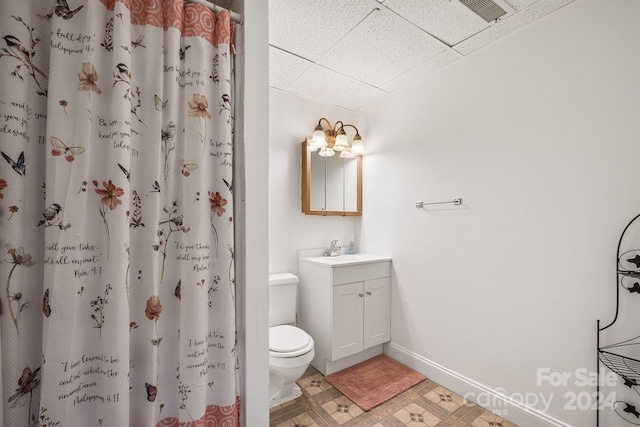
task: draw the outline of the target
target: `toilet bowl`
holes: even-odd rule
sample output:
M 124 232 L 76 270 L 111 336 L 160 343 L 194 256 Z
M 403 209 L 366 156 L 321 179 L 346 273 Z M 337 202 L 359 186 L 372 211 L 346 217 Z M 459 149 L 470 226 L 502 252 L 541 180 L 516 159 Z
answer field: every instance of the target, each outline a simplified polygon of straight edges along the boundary
M 301 329 L 290 325 L 280 325 L 269 327 L 269 338 L 270 406 L 274 406 L 299 397 L 302 393 L 299 387 L 295 382 L 303 375 L 315 355 L 314 348 L 314 342 L 311 336 Z
M 295 383 L 305 372 L 315 355 L 313 338 L 303 330 L 295 326 L 297 316 L 297 299 L 298 279 L 295 275 L 288 273 L 279 273 L 269 275 L 269 338 L 270 406 L 274 406 L 295 398 L 302 394 L 300 389 Z

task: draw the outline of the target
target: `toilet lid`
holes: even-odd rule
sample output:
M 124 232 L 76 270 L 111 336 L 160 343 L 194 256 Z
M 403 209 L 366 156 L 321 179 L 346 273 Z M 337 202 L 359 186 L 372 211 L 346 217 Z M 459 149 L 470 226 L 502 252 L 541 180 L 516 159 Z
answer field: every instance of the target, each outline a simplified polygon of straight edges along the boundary
M 281 326 L 269 327 L 269 350 L 275 352 L 290 353 L 304 348 L 309 345 L 311 338 L 305 331 L 296 327 L 288 325 L 279 325 Z

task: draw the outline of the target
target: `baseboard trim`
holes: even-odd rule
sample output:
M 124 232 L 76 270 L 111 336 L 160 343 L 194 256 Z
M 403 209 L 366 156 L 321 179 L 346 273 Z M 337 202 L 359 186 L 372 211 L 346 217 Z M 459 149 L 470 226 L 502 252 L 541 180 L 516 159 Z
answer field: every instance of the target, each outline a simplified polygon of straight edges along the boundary
M 489 405 L 482 403 L 483 408 L 491 411 L 517 425 L 531 427 L 574 427 L 536 409 L 527 406 L 520 402 L 445 367 L 437 363 L 412 352 L 405 348 L 394 343 L 386 343 L 383 352 L 390 357 L 421 373 L 446 388 L 462 396 L 470 394 L 474 396 L 488 396 Z

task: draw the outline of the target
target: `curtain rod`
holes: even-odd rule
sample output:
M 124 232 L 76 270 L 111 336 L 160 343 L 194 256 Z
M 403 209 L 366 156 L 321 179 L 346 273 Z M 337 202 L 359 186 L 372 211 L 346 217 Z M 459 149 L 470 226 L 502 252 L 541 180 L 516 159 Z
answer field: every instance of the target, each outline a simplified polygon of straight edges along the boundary
M 223 8 L 209 1 L 205 0 L 185 0 L 191 3 L 196 3 L 204 6 L 212 10 L 216 13 L 220 12 Z M 241 14 L 229 10 L 230 18 L 235 22 L 242 24 L 243 22 L 243 17 Z

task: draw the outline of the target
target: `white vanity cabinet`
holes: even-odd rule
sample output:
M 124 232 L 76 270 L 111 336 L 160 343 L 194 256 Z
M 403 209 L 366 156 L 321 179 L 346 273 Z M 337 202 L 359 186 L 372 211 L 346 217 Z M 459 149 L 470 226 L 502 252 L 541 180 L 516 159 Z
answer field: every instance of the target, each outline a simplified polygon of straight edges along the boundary
M 390 340 L 390 282 L 391 258 L 361 254 L 333 257 L 320 257 L 300 258 L 299 263 L 299 298 L 298 325 L 314 338 L 316 357 L 311 364 L 323 374 L 327 375 L 382 353 L 382 344 Z

